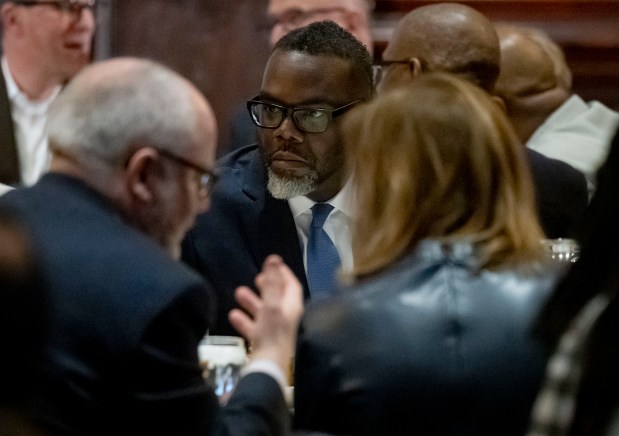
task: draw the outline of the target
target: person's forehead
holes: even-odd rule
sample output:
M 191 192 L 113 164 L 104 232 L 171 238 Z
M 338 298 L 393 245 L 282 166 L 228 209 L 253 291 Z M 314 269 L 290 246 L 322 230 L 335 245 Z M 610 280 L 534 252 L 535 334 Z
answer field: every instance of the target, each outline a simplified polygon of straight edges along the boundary
M 358 0 L 270 0 L 268 7 L 268 14 L 272 16 L 278 16 L 291 11 L 296 11 L 307 12 L 319 9 L 358 9 Z
M 282 103 L 290 104 L 313 103 L 340 103 L 347 100 L 352 89 L 358 87 L 351 82 L 350 65 L 348 61 L 331 55 L 320 55 L 316 56 L 293 51 L 285 51 L 277 50 L 271 57 L 265 70 L 261 92 L 277 99 Z

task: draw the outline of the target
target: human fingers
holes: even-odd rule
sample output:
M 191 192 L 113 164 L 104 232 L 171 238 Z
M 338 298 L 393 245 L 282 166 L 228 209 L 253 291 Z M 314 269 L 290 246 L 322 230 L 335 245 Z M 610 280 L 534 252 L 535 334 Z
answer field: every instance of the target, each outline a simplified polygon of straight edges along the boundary
M 235 294 L 235 298 L 238 303 L 249 315 L 253 317 L 258 311 L 262 304 L 260 297 L 255 294 L 251 289 L 245 286 L 241 286 L 236 289 Z
M 231 310 L 228 314 L 228 318 L 232 326 L 245 338 L 250 341 L 254 339 L 255 333 L 255 322 L 243 311 L 236 308 Z
M 260 291 L 262 298 L 277 297 L 281 294 L 282 282 L 280 275 L 279 267 L 284 263 L 280 256 L 274 255 L 270 255 L 264 260 L 261 272 L 256 276 L 255 283 Z

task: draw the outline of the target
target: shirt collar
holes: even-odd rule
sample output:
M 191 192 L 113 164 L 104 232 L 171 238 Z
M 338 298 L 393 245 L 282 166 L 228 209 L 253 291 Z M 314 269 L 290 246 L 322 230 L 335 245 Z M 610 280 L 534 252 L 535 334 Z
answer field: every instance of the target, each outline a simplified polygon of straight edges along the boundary
M 350 218 L 354 218 L 356 215 L 352 185 L 352 180 L 350 177 L 344 186 L 333 198 L 326 202 L 334 207 L 334 209 L 340 211 Z M 295 218 L 309 210 L 317 203 L 305 196 L 299 196 L 288 199 L 288 202 L 292 213 Z

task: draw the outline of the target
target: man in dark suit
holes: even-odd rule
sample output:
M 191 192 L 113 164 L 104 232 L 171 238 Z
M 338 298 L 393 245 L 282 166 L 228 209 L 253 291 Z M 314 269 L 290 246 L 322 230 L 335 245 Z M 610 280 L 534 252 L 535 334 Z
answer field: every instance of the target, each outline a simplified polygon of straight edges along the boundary
M 379 92 L 406 84 L 423 72 L 444 71 L 456 74 L 474 82 L 493 95 L 500 68 L 500 47 L 499 40 L 493 25 L 487 18 L 470 7 L 451 3 L 440 3 L 417 8 L 400 20 L 383 54 L 381 78 L 378 88 Z M 531 149 L 526 148 L 533 175 L 540 221 L 547 236 L 551 238 L 574 237 L 588 202 L 587 184 L 584 176 L 571 166 L 560 161 L 548 158 Z
M 47 168 L 49 161 L 48 143 L 44 131 L 47 109 L 64 84 L 91 60 L 92 39 L 95 27 L 94 2 L 88 0 L 48 2 L 13 0 L 0 0 L 0 17 L 2 24 L 2 71 L 0 75 L 0 183 L 11 185 L 22 184 L 32 185 Z
M 284 289 L 269 279 L 271 271 L 285 268 L 278 259 L 269 259 L 257 280 L 262 286 L 261 299 L 246 288 L 237 292 L 244 311 L 230 313 L 231 323 L 255 345 L 244 376 L 225 407 L 221 409 L 213 390 L 205 385 L 197 354 L 198 344 L 208 328 L 215 302 L 201 278 L 175 259 L 180 255 L 180 242 L 198 212 L 206 210 L 215 176 L 212 171 L 216 145 L 216 123 L 210 106 L 193 85 L 161 65 L 145 60 L 123 58 L 92 65 L 74 78 L 53 103 L 48 126 L 53 157 L 50 172 L 32 187 L 13 190 L 1 198 L 0 202 L 19 214 L 32 233 L 49 293 L 49 337 L 40 374 L 35 378 L 38 388 L 29 401 L 31 416 L 49 434 L 165 434 L 184 435 L 213 434 L 286 434 L 289 419 L 283 393 L 302 306 L 300 289 Z
M 260 94 L 249 103 L 256 123 L 262 125 L 259 131 L 259 144 L 243 148 L 223 158 L 218 166 L 220 181 L 213 192 L 211 209 L 197 219 L 196 225 L 189 233 L 183 245 L 183 259 L 211 281 L 217 293 L 219 306 L 217 324 L 213 331 L 218 334 L 234 334 L 225 314 L 234 306 L 233 290 L 240 285 L 250 285 L 266 256 L 272 253 L 279 254 L 304 284 L 306 296 L 316 296 L 316 288 L 309 287 L 306 275 L 308 237 L 313 205 L 326 202 L 334 207 L 323 228 L 335 245 L 343 266 L 352 267 L 349 225 L 353 212 L 346 184 L 348 178 L 343 163 L 343 148 L 338 129 L 339 115 L 362 100 L 370 98 L 373 92 L 371 58 L 364 46 L 349 33 L 332 22 L 326 21 L 312 24 L 289 33 L 276 44 L 265 69 Z M 264 125 L 274 113 L 279 116 L 275 123 Z

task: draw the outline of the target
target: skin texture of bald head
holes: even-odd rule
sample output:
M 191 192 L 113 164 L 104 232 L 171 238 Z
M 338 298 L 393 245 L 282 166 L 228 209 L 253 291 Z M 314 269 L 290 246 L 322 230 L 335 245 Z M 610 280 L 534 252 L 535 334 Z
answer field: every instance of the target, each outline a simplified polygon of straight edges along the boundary
M 109 199 L 134 226 L 155 240 L 175 257 L 180 256 L 180 244 L 185 234 L 193 225 L 195 216 L 209 208 L 208 194 L 203 194 L 201 179 L 214 167 L 216 142 L 216 122 L 211 107 L 195 86 L 186 79 L 164 66 L 151 61 L 134 58 L 117 58 L 92 64 L 81 71 L 65 88 L 52 104 L 48 124 L 50 143 L 53 152 L 50 170 L 78 177 Z
M 547 117 L 566 101 L 571 94 L 571 74 L 560 48 L 546 35 L 536 29 L 497 23 L 496 28 L 500 39 L 501 57 L 501 71 L 495 87 L 496 94 L 503 100 L 508 114 L 521 140 L 526 142 Z
M 399 74 L 385 75 L 384 89 L 399 85 L 422 72 L 440 71 L 453 73 L 476 83 L 486 90 L 491 92 L 499 72 L 500 55 L 499 42 L 493 25 L 486 17 L 468 6 L 452 3 L 439 3 L 414 9 L 399 22 L 383 54 L 383 60 L 411 60 L 407 72 L 406 64 L 395 65 L 389 68 L 392 70 L 399 69 Z

